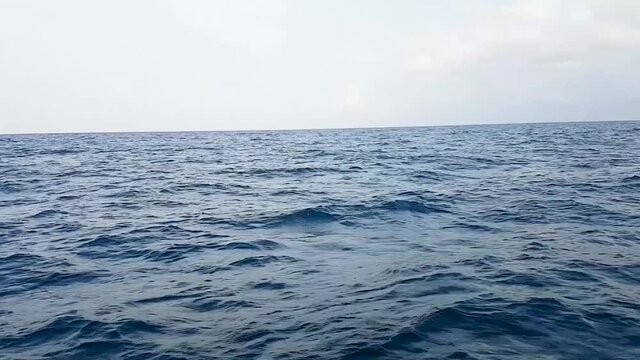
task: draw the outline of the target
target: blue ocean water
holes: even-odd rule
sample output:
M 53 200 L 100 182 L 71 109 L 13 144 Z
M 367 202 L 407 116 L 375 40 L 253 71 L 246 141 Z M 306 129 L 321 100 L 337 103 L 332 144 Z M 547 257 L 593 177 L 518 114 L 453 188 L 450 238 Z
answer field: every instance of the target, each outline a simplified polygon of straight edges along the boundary
M 380 129 L 250 132 L 96 134 L 0 136 L 0 359 L 635 359 L 640 359 L 640 122 L 613 122 Z

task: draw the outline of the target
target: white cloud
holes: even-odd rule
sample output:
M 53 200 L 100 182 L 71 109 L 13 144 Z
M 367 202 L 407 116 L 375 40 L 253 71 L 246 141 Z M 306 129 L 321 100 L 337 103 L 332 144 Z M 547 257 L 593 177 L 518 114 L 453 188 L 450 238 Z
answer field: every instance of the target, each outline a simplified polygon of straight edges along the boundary
M 583 58 L 596 54 L 600 51 L 608 51 L 624 48 L 635 50 L 640 46 L 640 28 L 599 18 L 593 15 L 595 9 L 590 8 L 587 2 L 521 0 L 497 10 L 494 14 L 472 20 L 469 26 L 440 34 L 426 34 L 421 51 L 410 60 L 407 68 L 413 70 L 438 70 L 468 66 L 480 62 L 510 60 L 545 64 L 549 62 L 561 64 L 578 64 Z M 637 9 L 640 13 L 640 2 Z
M 405 91 L 385 92 L 380 98 L 393 99 L 392 113 L 403 112 L 406 116 L 425 123 L 488 122 L 636 119 L 640 117 L 640 44 L 638 40 L 639 23 L 630 19 L 640 15 L 640 3 L 593 1 L 541 1 L 525 0 L 510 3 L 490 11 L 476 13 L 467 18 L 464 26 L 422 33 L 400 66 L 407 74 L 397 76 Z
M 384 1 L 240 0 L 236 1 L 116 0 L 107 2 L 26 0 L 7 0 L 0 3 L 0 132 L 284 128 L 529 121 L 640 118 L 640 1 L 552 0 L 430 2 L 410 0 L 390 4 Z

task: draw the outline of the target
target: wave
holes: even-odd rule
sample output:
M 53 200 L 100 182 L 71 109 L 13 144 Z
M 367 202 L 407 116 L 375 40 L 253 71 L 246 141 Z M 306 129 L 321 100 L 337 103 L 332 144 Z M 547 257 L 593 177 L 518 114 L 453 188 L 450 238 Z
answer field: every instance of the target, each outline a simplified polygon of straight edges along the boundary
M 23 186 L 19 183 L 11 181 L 4 181 L 0 182 L 0 192 L 6 193 L 8 194 L 20 192 L 22 190 Z
M 197 182 L 188 183 L 176 184 L 165 190 L 174 193 L 189 191 L 225 191 L 229 189 L 227 185 L 220 183 Z
M 22 264 L 26 267 L 17 268 L 15 263 L 10 267 L 5 267 L 0 270 L 0 283 L 4 286 L 0 291 L 0 297 L 12 295 L 44 289 L 44 288 L 76 285 L 80 283 L 88 283 L 103 278 L 107 277 L 111 274 L 107 270 L 95 271 L 72 271 L 69 266 L 69 270 L 61 270 L 65 266 L 65 262 L 46 262 L 38 261 L 37 264 L 42 266 L 38 268 L 35 264 Z
M 279 226 L 309 225 L 316 224 L 320 224 L 340 221 L 340 217 L 324 207 L 318 207 L 314 208 L 308 208 L 299 210 L 289 213 L 285 213 L 272 218 L 264 222 L 270 227 Z
M 622 264 L 608 264 L 600 262 L 584 260 L 571 260 L 566 263 L 565 267 L 570 270 L 587 271 L 593 274 L 599 274 L 608 279 L 628 284 L 635 285 L 633 286 L 640 284 L 640 263 Z
M 640 217 L 616 211 L 609 210 L 602 206 L 580 202 L 571 199 L 563 200 L 548 200 L 529 199 L 511 202 L 506 208 L 498 208 L 489 210 L 480 214 L 485 221 L 498 222 L 535 223 L 546 224 L 556 222 L 569 222 L 596 223 L 605 224 L 613 222 L 626 221 L 631 221 L 639 219 Z
M 230 300 L 211 298 L 206 297 L 197 299 L 185 305 L 186 307 L 199 312 L 222 311 L 235 311 L 247 308 L 254 308 L 259 306 L 255 303 L 250 301 L 242 300 Z
M 376 207 L 378 209 L 393 211 L 405 211 L 409 212 L 425 214 L 437 212 L 438 213 L 446 213 L 451 212 L 444 206 L 440 206 L 433 204 L 429 204 L 422 202 L 407 200 L 395 200 L 386 202 Z
M 68 149 L 62 148 L 60 149 L 52 149 L 44 150 L 39 153 L 41 155 L 64 155 L 79 154 L 85 152 L 85 150 L 79 149 Z
M 491 276 L 493 282 L 501 284 L 525 287 L 543 288 L 548 287 L 555 287 L 561 285 L 554 277 L 543 274 L 531 273 L 526 273 L 509 270 L 501 270 Z
M 450 225 L 444 226 L 443 225 L 442 229 L 462 229 L 474 231 L 487 232 L 499 232 L 500 230 L 499 228 L 491 226 L 480 224 L 468 222 L 460 221 L 462 222 L 455 222 Z
M 244 258 L 233 262 L 228 265 L 235 267 L 245 267 L 243 266 L 252 267 L 261 267 L 274 262 L 297 262 L 298 259 L 288 256 L 280 256 L 269 255 L 265 256 L 253 256 Z
M 155 226 L 134 230 L 124 234 L 103 234 L 91 239 L 83 239 L 78 242 L 76 254 L 88 258 L 111 258 L 121 260 L 135 258 L 156 262 L 172 263 L 206 251 L 231 251 L 238 250 L 269 251 L 287 248 L 286 246 L 276 241 L 261 239 L 249 241 L 225 241 L 229 236 L 188 230 L 175 226 Z M 181 237 L 188 234 L 190 239 L 183 242 L 168 243 L 160 248 L 145 248 L 145 245 L 155 242 L 159 238 L 170 236 Z
M 70 213 L 63 211 L 51 209 L 47 209 L 39 212 L 29 217 L 35 219 L 52 217 L 55 216 L 62 216 L 67 215 Z
M 111 247 L 129 243 L 135 240 L 121 235 L 115 235 L 103 234 L 89 240 L 81 240 L 79 244 L 78 243 L 78 248 L 97 247 Z
M 258 240 L 247 242 L 231 242 L 220 245 L 217 249 L 222 250 L 239 250 L 243 249 L 254 250 L 271 250 L 282 249 L 286 247 L 282 244 L 274 241 L 268 240 L 262 239 L 264 240 Z
M 215 249 L 216 245 L 198 244 L 173 244 L 161 249 L 148 249 L 131 246 L 114 248 L 108 246 L 101 249 L 89 249 L 77 251 L 77 254 L 83 257 L 94 259 L 107 258 L 122 260 L 137 258 L 148 261 L 155 262 L 171 263 L 185 259 L 194 254 L 202 252 L 208 249 Z
M 350 167 L 348 168 L 322 167 L 298 166 L 300 167 L 287 167 L 265 168 L 242 169 L 230 168 L 217 171 L 216 174 L 230 174 L 239 175 L 262 176 L 267 177 L 276 176 L 294 176 L 307 175 L 335 173 L 346 173 L 360 171 L 357 167 L 355 168 Z
M 145 350 L 149 350 L 148 345 L 133 341 L 141 334 L 159 334 L 166 331 L 164 326 L 146 321 L 134 319 L 124 319 L 113 322 L 108 322 L 97 320 L 92 320 L 76 314 L 70 313 L 58 316 L 53 320 L 34 329 L 23 329 L 16 335 L 3 338 L 0 342 L 0 348 L 8 349 L 49 345 L 49 352 L 42 354 L 49 358 L 84 358 L 107 357 L 120 357 L 133 358 L 132 354 L 141 355 Z
M 626 183 L 640 183 L 640 175 L 631 175 L 633 176 L 624 177 L 621 181 L 621 182 Z
M 592 323 L 568 305 L 554 298 L 532 298 L 522 301 L 511 301 L 500 298 L 489 298 L 466 301 L 431 312 L 417 319 L 413 325 L 404 328 L 382 343 L 368 346 L 353 352 L 342 358 L 368 357 L 373 358 L 388 358 L 407 357 L 411 354 L 436 358 L 449 358 L 472 359 L 476 356 L 509 357 L 515 355 L 536 358 L 558 354 L 570 354 L 574 352 L 600 357 L 602 348 L 611 348 L 603 340 L 597 343 L 583 342 L 581 336 L 594 330 Z M 507 348 L 498 345 L 507 341 L 513 345 Z M 617 344 L 626 340 L 618 339 Z
M 373 216 L 378 216 L 382 214 L 405 213 L 411 213 L 423 215 L 430 214 L 441 214 L 450 213 L 449 206 L 445 204 L 414 200 L 396 199 L 398 200 L 380 201 L 376 203 L 368 204 L 342 205 L 311 207 L 280 214 L 269 218 L 264 218 L 257 220 L 248 220 L 244 225 L 251 223 L 261 226 L 271 227 L 294 226 L 302 226 L 325 225 L 331 223 L 341 224 L 347 226 L 352 226 L 356 222 L 360 220 L 365 220 Z
M 128 189 L 130 190 L 120 190 L 109 194 L 103 195 L 103 197 L 108 198 L 114 198 L 135 199 L 140 198 L 144 196 L 145 192 L 145 191 L 133 189 Z
M 253 287 L 254 289 L 275 290 L 281 290 L 286 288 L 289 287 L 286 283 L 278 282 L 272 282 L 268 281 L 266 282 L 262 282 L 254 284 Z

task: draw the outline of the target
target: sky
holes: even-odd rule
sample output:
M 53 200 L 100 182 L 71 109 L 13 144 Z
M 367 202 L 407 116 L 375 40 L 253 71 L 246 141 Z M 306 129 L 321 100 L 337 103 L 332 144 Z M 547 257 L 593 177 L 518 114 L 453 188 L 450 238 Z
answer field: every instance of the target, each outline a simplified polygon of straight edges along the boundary
M 215 130 L 364 127 L 561 121 L 640 120 L 640 1 L 634 0 L 487 0 L 483 1 L 465 0 L 225 0 L 0 0 L 0 133 Z

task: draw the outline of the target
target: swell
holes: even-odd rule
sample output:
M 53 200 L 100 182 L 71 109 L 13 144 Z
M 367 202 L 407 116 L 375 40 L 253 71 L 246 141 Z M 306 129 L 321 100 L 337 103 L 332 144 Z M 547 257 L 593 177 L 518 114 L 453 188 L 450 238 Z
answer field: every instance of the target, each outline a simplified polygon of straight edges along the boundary
M 71 287 L 80 283 L 86 283 L 104 279 L 111 274 L 105 270 L 82 270 L 70 263 L 62 259 L 49 259 L 42 256 L 18 253 L 0 259 L 0 298 L 2 297 L 40 290 L 52 287 L 69 286 Z
M 627 347 L 628 342 L 636 342 L 638 332 L 631 330 L 630 325 L 637 326 L 640 322 L 636 319 L 623 319 L 607 312 L 591 311 L 579 311 L 576 307 L 553 298 L 533 298 L 517 301 L 501 298 L 479 297 L 439 309 L 421 316 L 410 325 L 399 330 L 386 341 L 359 349 L 349 354 L 343 358 L 383 358 L 406 357 L 411 354 L 436 358 L 454 358 L 471 359 L 482 356 L 482 348 L 490 351 L 491 356 L 498 357 L 515 355 L 536 357 L 563 354 L 569 357 L 572 353 L 589 354 L 597 358 L 608 358 L 608 352 Z M 600 339 L 594 342 L 583 342 L 582 338 L 596 330 L 596 324 L 603 321 L 609 326 Z M 512 342 L 511 348 L 497 348 L 491 345 L 499 341 Z M 463 339 L 472 339 L 465 343 Z
M 208 233 L 192 232 L 186 232 L 189 236 L 187 240 L 183 240 L 179 242 L 170 242 L 160 247 L 154 244 L 167 236 L 179 236 L 185 234 L 184 229 L 177 227 L 163 227 L 154 227 L 154 232 L 151 228 L 137 229 L 124 234 L 114 235 L 100 235 L 92 239 L 85 240 L 78 245 L 75 251 L 79 256 L 92 259 L 111 258 L 116 260 L 139 259 L 152 262 L 171 263 L 186 259 L 197 254 L 209 251 L 239 251 L 244 250 L 257 252 L 279 250 L 287 247 L 283 244 L 272 240 L 262 239 L 247 241 L 228 241 L 229 236 Z M 145 246 L 154 246 L 149 249 Z M 160 234 L 156 231 L 160 230 Z
M 432 202 L 419 199 L 411 200 L 401 198 L 390 200 L 380 200 L 367 204 L 343 205 L 323 206 L 311 207 L 284 213 L 256 221 L 252 220 L 247 221 L 258 226 L 277 227 L 302 225 L 307 226 L 318 225 L 322 225 L 330 223 L 337 223 L 348 226 L 353 225 L 360 220 L 365 220 L 373 216 L 412 214 L 421 215 L 450 213 L 450 206 L 438 200 Z
M 72 313 L 56 316 L 52 321 L 29 328 L 17 329 L 14 335 L 6 336 L 0 340 L 0 348 L 9 353 L 14 349 L 26 347 L 38 347 L 49 346 L 49 352 L 46 353 L 46 357 L 55 358 L 67 358 L 122 357 L 133 358 L 135 354 L 141 355 L 145 351 L 152 349 L 154 347 L 136 340 L 142 334 L 162 334 L 165 330 L 164 326 L 145 321 L 133 319 L 123 319 L 111 322 L 107 322 L 91 319 Z

